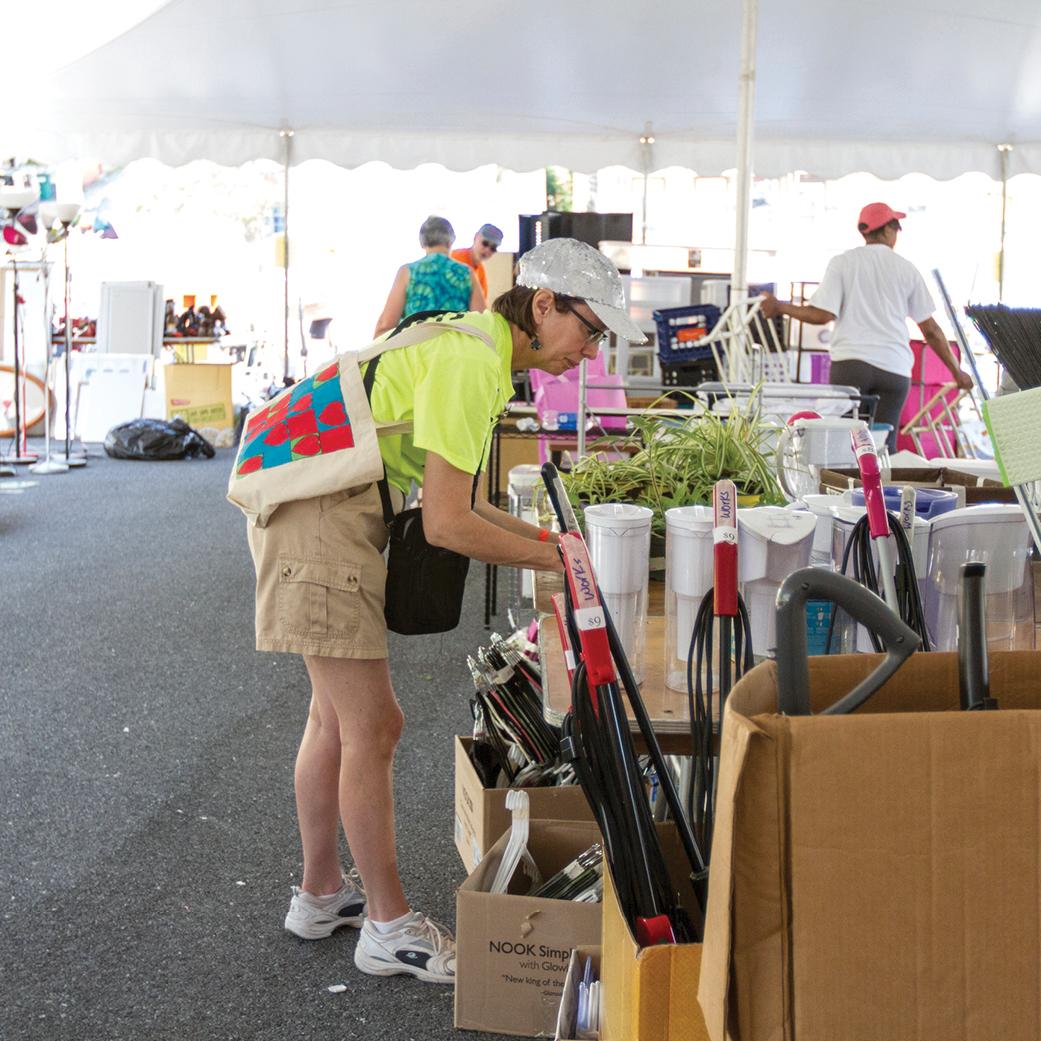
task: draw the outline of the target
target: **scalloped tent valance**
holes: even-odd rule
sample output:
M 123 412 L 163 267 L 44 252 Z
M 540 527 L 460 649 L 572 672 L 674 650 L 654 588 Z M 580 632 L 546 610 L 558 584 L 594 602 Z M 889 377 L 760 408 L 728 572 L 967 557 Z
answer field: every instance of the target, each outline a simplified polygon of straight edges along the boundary
M 460 0 L 447 6 L 411 0 L 225 0 L 218 5 L 201 0 L 153 1 L 151 15 L 56 71 L 19 77 L 0 114 L 2 153 L 53 161 L 86 156 L 117 164 L 147 156 L 175 165 L 202 158 L 228 165 L 283 156 L 279 127 L 293 127 L 293 162 L 322 158 L 350 167 L 375 159 L 406 169 L 427 161 L 465 170 L 490 162 L 521 171 L 556 164 L 589 172 L 614 163 L 642 169 L 641 133 L 652 123 L 651 167 L 685 166 L 707 175 L 735 167 L 741 8 L 732 0 L 661 0 L 647 6 L 613 0 L 534 0 L 524 7 L 487 0 Z M 889 179 L 914 171 L 945 179 L 973 170 L 998 175 L 998 143 L 1013 143 L 1008 173 L 1041 172 L 1041 7 L 1036 0 L 950 0 L 942 5 L 913 0 L 804 0 L 796 5 L 760 0 L 756 90 L 755 173 L 771 177 L 798 169 L 827 178 L 865 170 Z

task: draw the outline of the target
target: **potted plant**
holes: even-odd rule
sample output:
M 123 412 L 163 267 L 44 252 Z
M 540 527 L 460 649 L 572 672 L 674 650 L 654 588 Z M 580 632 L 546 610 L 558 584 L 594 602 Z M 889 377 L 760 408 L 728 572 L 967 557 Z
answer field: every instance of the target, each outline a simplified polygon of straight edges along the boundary
M 711 503 L 714 483 L 725 478 L 735 482 L 741 505 L 785 503 L 774 471 L 772 442 L 777 428 L 763 421 L 756 409 L 741 410 L 735 403 L 725 417 L 707 410 L 696 401 L 690 418 L 640 416 L 633 419 L 633 429 L 623 437 L 600 438 L 593 444 L 593 453 L 577 461 L 571 470 L 561 475 L 573 506 L 579 508 L 596 503 L 627 502 L 652 508 L 652 560 L 664 557 L 665 511 L 673 507 Z

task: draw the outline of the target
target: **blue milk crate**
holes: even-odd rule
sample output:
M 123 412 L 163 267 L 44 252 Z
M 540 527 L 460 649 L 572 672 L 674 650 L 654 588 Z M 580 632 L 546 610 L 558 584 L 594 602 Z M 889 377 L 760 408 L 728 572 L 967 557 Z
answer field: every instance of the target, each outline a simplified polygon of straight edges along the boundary
M 700 360 L 711 356 L 711 348 L 705 338 L 719 320 L 721 313 L 718 307 L 708 304 L 656 310 L 652 314 L 657 329 L 657 351 L 660 362 L 665 365 L 686 361 Z

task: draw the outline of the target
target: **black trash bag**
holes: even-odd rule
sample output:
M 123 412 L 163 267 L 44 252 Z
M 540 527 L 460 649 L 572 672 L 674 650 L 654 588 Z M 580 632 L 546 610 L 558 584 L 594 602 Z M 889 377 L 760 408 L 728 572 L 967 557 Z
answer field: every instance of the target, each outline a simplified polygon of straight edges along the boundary
M 140 460 L 175 460 L 200 457 L 213 458 L 216 450 L 208 441 L 181 419 L 177 418 L 170 421 L 146 418 L 129 421 L 112 428 L 107 434 L 104 443 L 105 453 L 112 458 Z

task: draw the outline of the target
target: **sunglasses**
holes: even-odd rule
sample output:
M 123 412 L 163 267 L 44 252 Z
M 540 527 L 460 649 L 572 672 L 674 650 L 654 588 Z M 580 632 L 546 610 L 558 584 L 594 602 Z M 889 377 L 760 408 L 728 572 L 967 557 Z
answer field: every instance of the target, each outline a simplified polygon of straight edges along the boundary
M 483 246 L 488 249 L 493 253 L 497 252 L 498 248 L 498 244 L 489 241 L 485 239 L 481 240 Z
M 606 341 L 608 334 L 607 330 L 599 328 L 591 323 L 566 300 L 560 300 L 560 303 L 564 310 L 573 315 L 581 322 L 588 332 L 587 340 L 591 344 L 601 344 Z

